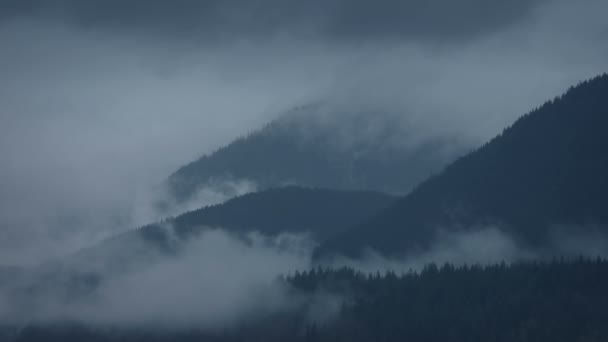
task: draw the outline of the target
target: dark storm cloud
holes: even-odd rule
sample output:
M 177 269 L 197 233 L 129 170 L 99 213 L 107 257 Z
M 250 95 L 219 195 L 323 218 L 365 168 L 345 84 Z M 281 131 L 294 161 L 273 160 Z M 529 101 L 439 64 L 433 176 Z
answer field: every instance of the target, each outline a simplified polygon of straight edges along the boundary
M 84 27 L 110 29 L 130 29 L 151 34 L 167 34 L 184 37 L 194 37 L 212 39 L 270 37 L 296 37 L 323 38 L 350 41 L 369 40 L 460 41 L 497 31 L 514 24 L 531 14 L 536 7 L 547 0 L 520 0 L 504 1 L 470 0 L 453 1 L 449 0 L 376 0 L 311 0 L 307 1 L 291 0 L 209 0 L 205 1 L 185 0 L 168 1 L 158 0 L 92 0 L 88 1 L 68 0 L 54 1 L 32 0 L 11 0 L 0 5 L 4 17 L 27 16 L 65 21 Z

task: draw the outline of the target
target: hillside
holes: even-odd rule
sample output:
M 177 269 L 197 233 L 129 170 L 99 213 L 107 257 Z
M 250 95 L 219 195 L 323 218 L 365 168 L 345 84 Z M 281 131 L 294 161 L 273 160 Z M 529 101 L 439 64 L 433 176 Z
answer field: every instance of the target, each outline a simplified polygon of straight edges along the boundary
M 401 114 L 360 110 L 342 111 L 323 104 L 302 107 L 288 112 L 261 129 L 234 141 L 228 145 L 181 168 L 169 177 L 168 184 L 171 193 L 178 201 L 189 200 L 201 188 L 229 182 L 248 181 L 263 189 L 287 185 L 294 185 L 345 190 L 373 190 L 397 194 L 407 193 L 418 183 L 440 169 L 466 149 L 464 144 L 451 137 L 419 137 L 419 132 L 412 132 Z
M 12 334 L 14 341 L 24 342 L 45 341 L 119 341 L 123 342 L 156 341 L 219 341 L 223 342 L 256 341 L 414 341 L 440 342 L 447 341 L 548 341 L 556 342 L 587 341 L 603 341 L 608 332 L 606 306 L 608 302 L 608 261 L 579 259 L 575 261 L 555 261 L 548 263 L 501 264 L 488 266 L 456 267 L 448 264 L 440 267 L 431 264 L 420 272 L 397 275 L 393 273 L 370 276 L 347 269 L 301 271 L 285 280 L 295 300 L 291 311 L 274 314 L 259 313 L 233 330 L 206 331 L 200 328 L 163 330 L 120 327 L 111 329 L 80 322 L 67 322 L 60 324 L 30 323 L 20 327 L 0 327 L 0 333 Z M 331 319 L 318 322 L 311 321 L 311 308 L 320 305 L 318 294 L 344 296 Z
M 94 264 L 102 268 L 124 268 L 150 262 L 161 253 L 175 253 L 176 242 L 184 242 L 208 228 L 219 228 L 236 235 L 249 233 L 254 231 L 267 236 L 274 236 L 282 233 L 309 234 L 312 239 L 319 243 L 323 242 L 347 228 L 372 216 L 395 202 L 396 197 L 376 192 L 358 191 L 344 191 L 306 188 L 291 186 L 242 195 L 224 203 L 199 209 L 161 222 L 148 225 L 111 238 L 90 248 L 81 251 L 75 259 L 80 263 Z
M 235 239 L 243 238 L 243 244 L 253 243 L 246 235 L 255 231 L 265 237 L 272 238 L 285 233 L 309 235 L 313 241 L 303 241 L 307 255 L 311 242 L 322 242 L 354 224 L 372 216 L 394 202 L 396 198 L 382 193 L 315 189 L 296 187 L 285 187 L 244 195 L 230 200 L 223 204 L 202 208 L 159 223 L 151 224 L 108 239 L 65 258 L 54 260 L 29 268 L 0 268 L 0 293 L 11 293 L 9 298 L 0 297 L 6 304 L 26 302 L 36 303 L 51 298 L 68 302 L 90 297 L 101 286 L 126 276 L 133 276 L 184 258 L 182 254 L 192 250 L 192 242 L 199 247 L 195 238 L 209 229 L 221 229 Z M 218 254 L 216 250 L 211 252 L 212 258 Z M 218 262 L 212 259 L 206 262 Z M 286 239 L 288 245 L 292 240 Z
M 558 232 L 565 231 L 576 234 L 591 232 L 598 234 L 605 233 L 608 222 L 608 133 L 608 75 L 602 75 L 570 89 L 566 94 L 546 103 L 518 120 L 501 134 L 477 150 L 452 163 L 441 173 L 424 182 L 406 197 L 373 218 L 331 239 L 318 250 L 318 255 L 341 254 L 359 256 L 366 247 L 388 255 L 405 255 L 414 248 L 426 248 L 435 241 L 440 231 L 451 230 L 470 230 L 489 225 L 496 225 L 523 244 L 534 247 L 547 246 Z
M 382 193 L 359 191 L 342 191 L 304 188 L 292 186 L 283 188 L 270 189 L 259 193 L 252 193 L 235 198 L 223 204 L 204 208 L 181 215 L 171 221 L 179 234 L 185 235 L 202 226 L 213 227 L 220 227 L 233 232 L 254 231 L 270 235 L 289 232 L 295 233 L 302 232 L 310 232 L 317 241 L 323 241 L 344 229 L 362 220 L 370 217 L 394 202 L 397 198 Z

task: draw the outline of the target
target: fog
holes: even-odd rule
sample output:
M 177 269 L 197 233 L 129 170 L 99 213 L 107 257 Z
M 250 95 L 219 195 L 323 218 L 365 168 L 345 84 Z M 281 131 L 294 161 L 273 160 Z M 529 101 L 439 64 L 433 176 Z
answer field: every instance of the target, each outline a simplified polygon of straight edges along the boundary
M 98 327 L 140 328 L 144 327 L 165 330 L 194 328 L 212 331 L 233 327 L 237 324 L 264 317 L 270 314 L 303 309 L 304 298 L 291 294 L 285 283 L 279 281 L 279 276 L 291 274 L 295 270 L 309 269 L 311 253 L 315 244 L 307 235 L 282 234 L 270 237 L 254 232 L 241 235 L 235 235 L 220 229 L 206 229 L 197 238 L 187 241 L 172 241 L 178 252 L 172 255 L 163 254 L 149 245 L 146 251 L 136 240 L 126 239 L 118 241 L 118 245 L 98 251 L 94 258 L 79 257 L 75 260 L 66 260 L 60 268 L 64 277 L 45 277 L 46 268 L 28 270 L 29 275 L 21 278 L 17 277 L 0 287 L 0 322 L 18 324 L 27 322 L 54 323 L 69 321 L 83 322 Z M 329 319 L 332 313 L 327 311 L 334 299 L 324 295 L 324 300 L 305 307 L 311 320 Z M 118 252 L 128 255 L 133 252 L 145 255 L 145 260 L 136 262 L 133 257 L 118 267 L 112 262 Z M 81 287 L 76 279 L 78 275 L 90 275 L 101 280 Z
M 142 189 L 136 193 L 135 204 L 131 209 L 132 222 L 143 224 L 159 221 L 163 219 L 199 209 L 208 206 L 220 204 L 234 197 L 241 196 L 255 191 L 259 188 L 255 182 L 245 179 L 239 180 L 214 180 L 206 184 L 196 191 L 192 197 L 187 200 L 178 201 L 171 193 L 170 187 L 166 184 L 162 184 Z
M 533 249 L 520 244 L 496 225 L 462 231 L 442 230 L 428 249 L 410 252 L 401 258 L 386 258 L 371 250 L 363 258 L 356 260 L 337 258 L 319 263 L 311 260 L 315 243 L 307 233 L 266 236 L 253 231 L 238 235 L 219 228 L 204 228 L 197 237 L 185 241 L 177 238 L 168 239 L 174 252 L 168 254 L 138 239 L 120 239 L 88 256 L 83 254 L 66 259 L 58 265 L 49 264 L 25 271 L 21 276 L 0 279 L 0 323 L 16 325 L 78 322 L 102 329 L 141 329 L 162 332 L 193 329 L 215 332 L 257 322 L 274 314 L 299 313 L 308 320 L 320 323 L 328 322 L 338 314 L 342 303 L 349 303 L 348 293 L 331 293 L 321 289 L 306 295 L 294 290 L 279 278 L 316 267 L 349 267 L 365 273 L 373 274 L 391 271 L 396 273 L 419 272 L 428 264 L 485 265 L 543 259 L 548 260 L 557 255 L 565 258 L 606 256 L 608 249 L 606 236 L 599 233 L 593 236 L 576 234 L 577 227 L 564 227 L 554 236 L 551 249 Z M 167 236 L 172 236 L 173 228 L 166 225 Z
M 253 130 L 295 106 L 330 99 L 340 113 L 354 107 L 401 114 L 404 124 L 422 137 L 452 135 L 473 146 L 484 142 L 518 117 L 577 82 L 606 70 L 608 53 L 605 1 L 517 1 L 487 5 L 486 1 L 470 0 L 455 6 L 451 1 L 431 1 L 426 5 L 412 1 L 280 3 L 268 0 L 255 6 L 243 1 L 212 2 L 74 1 L 49 2 L 36 1 L 7 1 L 0 5 L 0 156 L 0 264 L 31 264 L 66 255 L 116 233 L 160 218 L 150 205 L 162 190 L 157 187 L 176 168 Z M 215 203 L 228 197 L 203 189 L 213 195 L 195 204 Z
M 218 230 L 211 230 L 202 234 L 199 239 L 189 243 L 177 259 L 162 260 L 157 264 L 143 271 L 117 276 L 101 289 L 97 302 L 92 307 L 76 308 L 74 318 L 89 320 L 98 323 L 128 326 L 153 325 L 161 327 L 196 326 L 203 328 L 224 328 L 254 314 L 259 317 L 265 314 L 287 309 L 296 303 L 288 301 L 286 289 L 276 280 L 279 275 L 307 266 L 309 249 L 303 237 L 280 236 L 272 239 L 249 237 L 244 241 Z M 57 313 L 54 309 L 50 314 Z
M 431 263 L 441 265 L 448 263 L 458 266 L 465 265 L 508 263 L 535 259 L 540 256 L 537 251 L 528 250 L 524 247 L 517 244 L 513 238 L 496 227 L 481 227 L 465 232 L 457 232 L 445 230 L 440 232 L 430 248 L 423 250 L 410 250 L 406 256 L 395 258 L 388 258 L 373 250 L 367 250 L 361 259 L 351 259 L 338 256 L 323 262 L 335 267 L 348 267 L 371 273 L 393 271 L 399 273 L 406 273 L 412 271 L 418 272 Z
M 24 261 L 35 262 L 50 255 L 64 255 L 66 247 L 72 251 L 88 241 L 147 222 L 155 217 L 146 217 L 132 211 L 149 202 L 147 196 L 156 192 L 155 187 L 179 166 L 261 125 L 289 103 L 298 103 L 312 91 L 297 69 L 291 77 L 285 73 L 263 79 L 249 75 L 220 75 L 231 66 L 220 67 L 221 62 L 196 61 L 197 57 L 205 57 L 204 51 L 197 51 L 187 66 L 173 65 L 171 53 L 165 57 L 162 47 L 146 46 L 134 47 L 116 37 L 110 38 L 45 27 L 23 27 L 24 23 L 12 24 L 4 23 L 0 41 L 13 45 L 13 49 L 3 49 L 2 68 L 3 79 L 0 89 L 2 131 L 0 144 L 3 166 L 0 177 L 2 262 Z

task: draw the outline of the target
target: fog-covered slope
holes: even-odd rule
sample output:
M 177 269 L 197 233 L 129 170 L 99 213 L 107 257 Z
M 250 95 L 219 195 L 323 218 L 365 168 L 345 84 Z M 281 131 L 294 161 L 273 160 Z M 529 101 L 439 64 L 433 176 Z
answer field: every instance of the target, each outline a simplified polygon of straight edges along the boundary
M 131 291 L 132 296 L 144 295 L 146 302 L 164 303 L 164 307 L 171 306 L 178 311 L 193 300 L 214 301 L 225 311 L 224 302 L 229 303 L 242 294 L 252 290 L 248 287 L 269 283 L 277 274 L 309 266 L 311 252 L 316 242 L 322 242 L 344 229 L 373 215 L 393 203 L 396 197 L 375 192 L 342 191 L 305 188 L 291 186 L 243 195 L 219 205 L 207 207 L 118 235 L 70 256 L 31 267 L 16 268 L 0 267 L 0 325 L 7 317 L 19 321 L 26 322 L 36 317 L 62 319 L 61 315 L 78 316 L 93 312 L 109 313 L 106 319 L 115 320 L 115 307 L 121 307 L 120 312 L 130 312 L 131 307 L 123 306 L 125 293 Z M 230 272 L 236 276 L 222 298 L 200 293 L 201 287 L 212 286 L 217 279 L 223 288 L 226 282 L 224 278 Z M 184 297 L 183 288 L 162 285 L 171 277 L 187 277 L 192 292 Z M 217 310 L 205 303 L 201 308 L 212 312 Z M 148 312 L 144 310 L 133 315 L 138 317 Z M 185 302 L 175 302 L 174 297 L 183 298 Z M 156 295 L 155 291 L 162 291 L 162 295 Z M 88 317 L 96 321 L 100 317 Z M 140 292 L 145 288 L 150 292 Z
M 105 268 L 122 268 L 126 265 L 145 263 L 157 256 L 166 253 L 173 254 L 179 251 L 179 246 L 209 229 L 220 229 L 229 234 L 237 236 L 254 232 L 266 236 L 276 236 L 280 234 L 307 235 L 313 242 L 320 243 L 349 227 L 371 217 L 396 201 L 396 197 L 377 192 L 361 191 L 344 191 L 288 186 L 239 196 L 224 203 L 202 208 L 116 236 L 90 248 L 81 251 L 75 259 L 80 263 L 90 263 Z
M 400 113 L 359 109 L 346 109 L 325 103 L 302 107 L 288 112 L 259 130 L 238 139 L 214 152 L 182 167 L 169 178 L 168 184 L 171 194 L 178 200 L 188 200 L 204 187 L 214 187 L 225 182 L 237 182 L 246 181 L 260 189 L 264 189 L 288 184 L 346 190 L 374 190 L 399 194 L 407 193 L 412 187 L 432 174 L 441 170 L 443 166 L 462 152 L 465 144 L 450 136 L 421 132 Z
M 522 117 L 514 124 L 484 146 L 452 163 L 440 174 L 426 181 L 405 198 L 373 218 L 333 238 L 319 249 L 319 255 L 336 254 L 360 255 L 366 247 L 385 254 L 400 255 L 428 247 L 442 230 L 471 230 L 490 225 L 497 226 L 520 242 L 532 246 L 548 246 L 556 242 L 560 234 L 599 237 L 608 230 L 608 133 L 608 75 L 603 75 L 572 88 L 566 94 L 546 103 L 539 108 Z

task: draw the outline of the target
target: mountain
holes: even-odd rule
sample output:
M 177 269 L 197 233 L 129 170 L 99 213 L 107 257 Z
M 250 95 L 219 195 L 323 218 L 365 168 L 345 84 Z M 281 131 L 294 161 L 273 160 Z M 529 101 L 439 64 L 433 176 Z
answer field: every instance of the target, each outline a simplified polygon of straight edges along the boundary
M 0 267 L 0 299 L 7 305 L 19 306 L 23 303 L 36 303 L 50 298 L 67 302 L 90 299 L 97 289 L 123 276 L 131 276 L 179 259 L 173 257 L 182 255 L 194 238 L 208 230 L 218 228 L 247 244 L 256 242 L 247 235 L 255 231 L 266 237 L 273 238 L 285 233 L 307 234 L 316 242 L 322 242 L 346 228 L 371 216 L 395 202 L 395 197 L 375 192 L 314 189 L 290 186 L 240 196 L 221 204 L 202 208 L 159 223 L 152 224 L 115 236 L 67 257 L 27 268 Z M 277 238 L 277 246 L 281 247 L 295 240 Z M 305 246 L 307 254 L 309 244 L 307 239 Z M 10 294 L 6 299 L 3 294 Z
M 332 238 L 318 249 L 317 255 L 342 254 L 358 257 L 366 247 L 387 255 L 403 255 L 415 249 L 428 248 L 442 231 L 463 231 L 493 225 L 508 233 L 517 241 L 531 247 L 545 247 L 551 243 L 557 234 L 564 231 L 571 234 L 587 233 L 604 234 L 608 225 L 608 75 L 603 75 L 570 88 L 566 93 L 524 116 L 485 145 L 452 163 L 441 173 L 425 181 L 408 195 L 374 217 Z
M 273 314 L 263 310 L 254 312 L 251 316 L 241 320 L 236 328 L 212 329 L 197 326 L 159 329 L 159 326 L 131 326 L 103 327 L 83 321 L 54 323 L 31 321 L 16 327 L 0 325 L 0 338 L 3 331 L 7 341 L 25 342 L 52 341 L 139 342 L 207 341 L 211 342 L 272 341 L 317 342 L 344 341 L 419 341 L 434 342 L 453 341 L 540 342 L 605 341 L 608 334 L 608 312 L 605 308 L 608 304 L 608 261 L 577 259 L 572 261 L 560 261 L 477 266 L 429 265 L 419 272 L 368 275 L 348 269 L 329 270 L 317 269 L 300 271 L 282 281 L 294 299 L 289 310 Z M 324 305 L 322 298 L 330 297 L 339 303 L 339 308 Z
M 182 167 L 169 177 L 168 187 L 173 197 L 179 201 L 191 199 L 197 192 L 206 187 L 221 188 L 222 183 L 251 182 L 259 189 L 290 185 L 347 190 L 373 190 L 397 194 L 407 193 L 418 183 L 439 170 L 466 148 L 457 138 L 442 136 L 433 137 L 420 135 L 404 118 L 402 114 L 359 109 L 342 109 L 324 103 L 301 107 L 286 113 L 259 130 L 240 138 L 212 153 Z
M 316 241 L 324 241 L 344 229 L 372 216 L 396 201 L 396 197 L 378 192 L 364 191 L 344 191 L 287 186 L 239 196 L 221 204 L 202 208 L 162 222 L 142 227 L 139 232 L 145 236 L 153 236 L 165 230 L 162 226 L 171 225 L 179 237 L 186 238 L 205 228 L 221 228 L 234 233 L 243 233 L 254 231 L 267 235 L 276 235 L 282 233 L 310 233 Z
M 281 233 L 308 234 L 316 242 L 322 242 L 351 226 L 372 216 L 396 201 L 396 197 L 377 192 L 365 191 L 344 191 L 287 186 L 243 195 L 229 200 L 225 203 L 202 208 L 110 238 L 90 248 L 81 251 L 76 258 L 77 262 L 97 265 L 106 268 L 124 267 L 148 262 L 160 254 L 176 252 L 176 243 L 184 242 L 209 228 L 219 228 L 236 235 L 249 233 L 254 231 L 267 236 L 275 236 Z

